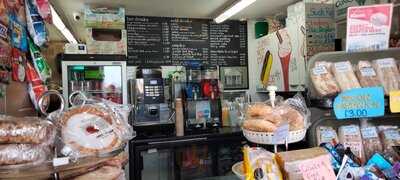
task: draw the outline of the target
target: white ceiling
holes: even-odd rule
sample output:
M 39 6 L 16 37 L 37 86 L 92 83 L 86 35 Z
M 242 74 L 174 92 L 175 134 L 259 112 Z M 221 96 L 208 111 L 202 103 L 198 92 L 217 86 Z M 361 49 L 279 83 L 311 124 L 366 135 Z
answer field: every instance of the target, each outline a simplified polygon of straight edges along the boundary
M 84 41 L 84 29 L 82 21 L 74 21 L 73 13 L 82 13 L 82 8 L 85 3 L 102 5 L 114 7 L 120 6 L 125 7 L 127 15 L 155 16 L 174 17 L 203 18 L 213 18 L 221 11 L 228 6 L 235 2 L 234 0 L 67 0 L 50 0 L 56 10 L 60 15 L 64 22 L 71 30 L 75 36 Z M 230 19 L 253 19 L 262 18 L 280 12 L 286 13 L 286 7 L 299 0 L 257 0 L 257 1 Z

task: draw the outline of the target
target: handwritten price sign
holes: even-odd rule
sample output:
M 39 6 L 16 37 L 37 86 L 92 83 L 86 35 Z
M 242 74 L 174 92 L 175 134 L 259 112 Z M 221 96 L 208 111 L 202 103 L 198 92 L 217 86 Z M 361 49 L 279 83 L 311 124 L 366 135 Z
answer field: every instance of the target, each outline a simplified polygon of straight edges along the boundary
M 390 109 L 392 113 L 396 113 L 400 112 L 400 91 L 393 91 L 391 92 L 390 93 Z
M 304 180 L 334 180 L 336 179 L 332 166 L 330 162 L 330 156 L 328 155 L 324 155 L 312 159 L 306 160 L 299 164 L 299 168 L 303 177 Z
M 384 116 L 384 93 L 383 88 L 379 87 L 374 87 L 372 88 L 361 88 L 348 90 L 343 92 L 336 97 L 333 105 L 335 114 L 337 119 L 359 118 L 374 117 Z

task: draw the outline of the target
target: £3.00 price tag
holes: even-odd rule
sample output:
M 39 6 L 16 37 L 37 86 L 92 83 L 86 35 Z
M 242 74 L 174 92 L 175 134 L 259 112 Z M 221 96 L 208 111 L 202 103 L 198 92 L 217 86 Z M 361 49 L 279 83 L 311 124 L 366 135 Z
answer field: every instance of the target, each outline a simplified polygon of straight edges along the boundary
M 358 118 L 375 117 L 384 116 L 384 92 L 382 87 L 373 87 L 371 88 L 360 88 L 348 90 L 341 93 L 335 98 L 333 106 L 336 117 L 338 119 Z

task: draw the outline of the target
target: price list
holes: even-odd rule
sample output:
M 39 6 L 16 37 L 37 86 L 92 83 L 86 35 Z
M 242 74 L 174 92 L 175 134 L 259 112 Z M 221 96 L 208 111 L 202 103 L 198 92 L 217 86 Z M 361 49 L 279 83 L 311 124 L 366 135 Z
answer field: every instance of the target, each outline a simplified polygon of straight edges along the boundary
M 185 61 L 189 61 L 193 60 L 200 61 L 202 65 L 237 66 L 247 66 L 247 22 L 235 21 L 229 21 L 219 24 L 214 23 L 211 19 L 172 18 L 164 17 L 156 17 L 126 16 L 126 26 L 128 38 L 128 65 L 144 65 L 183 65 Z
M 171 34 L 171 44 L 172 48 L 171 52 L 171 56 L 173 60 L 173 65 L 180 65 L 184 63 L 184 61 L 197 60 L 202 62 L 202 64 L 208 64 L 209 54 L 209 50 L 208 46 L 209 42 L 208 29 L 208 20 L 199 20 L 174 18 L 170 20 Z

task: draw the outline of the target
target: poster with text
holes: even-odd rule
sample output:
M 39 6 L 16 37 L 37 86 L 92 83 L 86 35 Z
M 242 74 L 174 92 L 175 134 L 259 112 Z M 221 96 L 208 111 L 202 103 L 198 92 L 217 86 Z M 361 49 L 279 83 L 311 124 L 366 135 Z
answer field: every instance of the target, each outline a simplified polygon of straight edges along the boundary
M 387 49 L 389 44 L 389 40 L 391 25 L 392 18 L 393 4 L 384 4 L 380 5 L 376 5 L 356 7 L 349 7 L 347 15 L 347 27 L 346 50 L 347 52 L 366 51 L 378 50 Z

